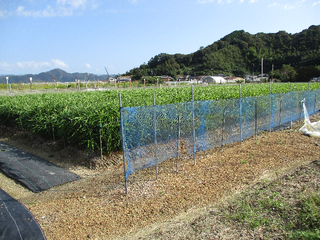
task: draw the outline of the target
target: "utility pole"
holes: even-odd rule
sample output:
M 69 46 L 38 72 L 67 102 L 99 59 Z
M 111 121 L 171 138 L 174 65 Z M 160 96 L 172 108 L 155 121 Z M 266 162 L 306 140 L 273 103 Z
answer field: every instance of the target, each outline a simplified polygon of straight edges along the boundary
M 254 68 L 255 64 L 253 64 L 253 68 L 252 77 L 252 83 L 254 80 Z

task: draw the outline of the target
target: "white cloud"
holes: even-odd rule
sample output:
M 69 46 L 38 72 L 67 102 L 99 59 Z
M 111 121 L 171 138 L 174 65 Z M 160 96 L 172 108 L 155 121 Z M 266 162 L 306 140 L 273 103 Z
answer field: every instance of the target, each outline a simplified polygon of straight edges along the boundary
M 87 0 L 57 0 L 57 5 L 68 6 L 73 8 L 77 8 L 81 7 L 85 8 L 87 3 Z
M 99 5 L 96 2 L 96 0 L 56 0 L 56 4 L 55 6 L 49 5 L 47 5 L 45 9 L 41 10 L 28 10 L 23 6 L 18 6 L 15 12 L 18 16 L 33 17 L 41 17 L 70 16 L 76 13 L 81 13 L 88 7 L 86 6 L 91 6 L 92 11 L 93 10 L 97 9 Z M 1 16 L 2 15 L 0 11 L 0 18 Z
M 203 4 L 214 2 L 216 0 L 198 0 L 198 3 Z M 218 4 L 220 4 L 224 3 L 224 1 L 228 2 L 226 3 L 231 3 L 232 1 L 233 0 L 217 0 Z M 244 0 L 240 0 L 242 1 Z
M 198 3 L 203 4 L 212 2 L 215 0 L 198 0 Z
M 20 15 L 24 13 L 24 7 L 23 6 L 19 6 L 16 10 L 16 12 L 19 16 Z
M 268 7 L 277 8 L 284 8 L 282 9 L 287 10 L 298 9 L 304 6 L 306 2 L 306 0 L 301 0 L 293 2 L 292 2 L 289 4 L 282 4 L 275 2 L 273 3 L 268 5 Z M 314 3 L 313 6 L 317 4 L 315 3 Z M 320 1 L 317 2 L 320 3 Z
M 52 7 L 48 5 L 46 8 L 47 9 L 36 11 L 26 11 L 25 8 L 26 7 L 20 6 L 16 9 L 16 13 L 18 16 L 33 17 L 52 17 L 57 15 L 57 13 Z
M 44 62 L 29 61 L 23 62 L 19 62 L 11 64 L 4 62 L 0 62 L 0 71 L 5 72 L 12 71 L 16 72 L 15 71 L 19 72 L 19 71 L 23 70 L 29 73 L 29 72 L 36 71 L 40 71 L 45 69 L 60 68 L 65 69 L 70 67 L 67 64 L 62 61 L 58 59 L 52 59 L 52 60 Z
M 4 62 L 0 62 L 0 69 L 3 70 L 10 70 L 10 65 L 8 63 Z
M 91 65 L 88 63 L 84 65 L 86 66 L 85 67 L 89 69 L 91 69 Z
M 299 0 L 301 1 L 297 1 L 293 4 L 286 4 L 284 7 L 285 10 L 296 9 L 301 8 L 304 4 L 306 1 L 307 0 Z
M 292 9 L 295 7 L 292 5 L 286 4 L 284 7 L 285 10 Z
M 61 68 L 68 68 L 69 66 L 62 61 L 58 59 L 52 59 L 51 62 L 54 67 Z
M 280 7 L 280 4 L 275 2 L 273 3 L 268 5 L 268 7 L 272 7 L 275 8 Z
M 10 14 L 5 10 L 0 10 L 0 18 L 4 18 L 8 16 Z
M 91 9 L 94 10 L 98 8 L 99 6 L 99 4 L 94 1 L 92 1 L 91 5 Z
M 36 69 L 44 67 L 47 67 L 51 64 L 48 62 L 41 62 L 29 61 L 27 62 L 18 62 L 17 61 L 16 66 L 19 68 Z
M 227 3 L 231 3 L 235 0 L 198 0 L 198 3 L 201 4 L 211 3 L 215 1 L 219 4 L 222 4 L 226 2 Z M 245 1 L 243 0 L 239 0 L 239 3 L 243 3 Z M 250 2 L 255 2 L 258 0 L 250 0 Z
M 316 2 L 314 2 L 312 6 L 314 7 L 315 6 L 319 4 L 320 4 L 320 1 Z

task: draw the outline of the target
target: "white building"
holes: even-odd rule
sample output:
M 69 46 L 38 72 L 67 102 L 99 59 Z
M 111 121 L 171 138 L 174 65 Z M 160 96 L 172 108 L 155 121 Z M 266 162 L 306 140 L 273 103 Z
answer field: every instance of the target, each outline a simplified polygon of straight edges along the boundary
M 206 76 L 202 78 L 202 82 L 204 83 L 205 82 L 209 84 L 210 83 L 224 83 L 228 82 L 222 77 L 218 76 Z

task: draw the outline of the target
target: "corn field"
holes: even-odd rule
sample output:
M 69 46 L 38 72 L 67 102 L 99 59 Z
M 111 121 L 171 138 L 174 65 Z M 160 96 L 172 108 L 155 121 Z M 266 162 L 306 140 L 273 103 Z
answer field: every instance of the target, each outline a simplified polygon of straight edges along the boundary
M 35 134 L 54 140 L 63 140 L 67 143 L 74 143 L 81 147 L 95 150 L 100 149 L 100 133 L 101 133 L 103 145 L 103 151 L 109 153 L 121 149 L 119 101 L 118 94 L 121 91 L 122 99 L 122 107 L 132 107 L 153 105 L 153 92 L 155 92 L 156 100 L 156 105 L 161 105 L 182 102 L 187 102 L 192 100 L 191 87 L 174 87 L 123 89 L 85 92 L 81 91 L 77 91 L 60 93 L 41 93 L 35 94 L 13 95 L 8 94 L 0 96 L 0 123 L 7 126 L 12 126 L 27 130 Z M 288 83 L 284 84 L 241 84 L 241 97 L 248 97 L 266 95 L 271 91 L 271 94 L 284 93 L 291 91 L 300 91 L 311 90 L 320 88 L 320 83 Z M 207 86 L 194 86 L 194 100 L 198 101 L 231 99 L 235 99 L 239 98 L 239 85 L 211 85 Z

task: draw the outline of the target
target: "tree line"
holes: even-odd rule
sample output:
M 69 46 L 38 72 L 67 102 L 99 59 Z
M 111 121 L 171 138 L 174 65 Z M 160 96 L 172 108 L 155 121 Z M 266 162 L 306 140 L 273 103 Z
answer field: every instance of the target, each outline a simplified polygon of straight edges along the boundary
M 320 76 L 320 26 L 313 25 L 299 33 L 291 34 L 281 30 L 277 33 L 263 33 L 251 34 L 243 30 L 235 31 L 206 47 L 202 47 L 196 52 L 189 54 L 171 54 L 161 53 L 151 58 L 147 63 L 143 63 L 140 67 L 134 68 L 127 72 L 126 75 L 131 75 L 133 80 L 138 80 L 148 76 L 155 76 L 168 75 L 176 79 L 178 75 L 212 75 L 223 74 L 242 77 L 261 72 L 261 60 L 263 57 L 263 68 L 265 73 L 280 81 L 302 82 L 309 81 L 311 78 Z

